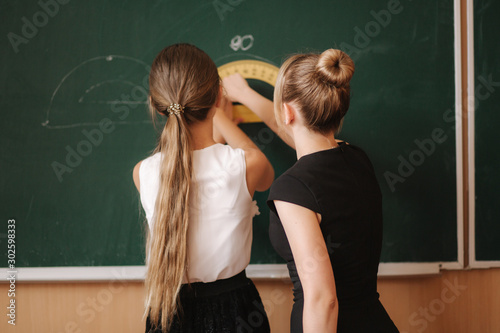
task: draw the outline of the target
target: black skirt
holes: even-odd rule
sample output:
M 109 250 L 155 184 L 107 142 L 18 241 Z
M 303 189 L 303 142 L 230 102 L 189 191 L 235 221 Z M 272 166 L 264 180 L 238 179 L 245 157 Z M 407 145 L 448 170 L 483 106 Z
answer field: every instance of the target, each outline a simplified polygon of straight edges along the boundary
M 244 271 L 230 278 L 208 283 L 197 282 L 183 285 L 180 292 L 180 302 L 181 306 L 168 332 L 173 333 L 181 332 L 204 333 L 270 333 L 269 322 L 260 297 L 256 288 L 252 281 L 248 279 Z M 146 333 L 162 333 L 161 326 L 153 330 L 149 316 L 146 322 Z

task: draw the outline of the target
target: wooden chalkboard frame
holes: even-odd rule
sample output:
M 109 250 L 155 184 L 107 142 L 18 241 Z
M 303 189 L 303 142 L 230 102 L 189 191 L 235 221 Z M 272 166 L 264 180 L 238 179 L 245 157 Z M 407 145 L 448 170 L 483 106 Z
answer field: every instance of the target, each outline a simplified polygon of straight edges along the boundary
M 461 107 L 462 103 L 462 58 L 461 54 L 462 50 L 461 35 L 462 30 L 461 19 L 461 0 L 454 0 L 454 19 L 455 25 L 454 29 L 455 77 L 456 163 L 457 237 L 457 261 L 443 262 L 425 262 L 381 263 L 379 267 L 379 276 L 384 277 L 422 275 L 439 274 L 440 270 L 455 270 L 464 268 L 464 218 L 463 209 L 464 205 L 463 194 L 463 156 Z M 34 267 L 16 268 L 17 280 L 26 282 L 90 281 L 109 281 L 113 280 L 134 281 L 144 281 L 145 266 L 101 266 L 99 267 Z M 289 274 L 285 264 L 251 264 L 247 269 L 247 275 L 254 279 L 287 279 Z M 473 166 L 474 156 L 472 148 L 469 158 L 469 174 L 470 198 L 474 198 L 474 189 Z M 469 239 L 471 247 L 471 259 L 474 252 L 473 242 L 474 212 L 473 205 L 474 201 L 470 200 L 471 207 L 470 212 L 470 232 Z M 487 263 L 471 261 L 471 267 L 492 267 L 486 265 L 496 265 L 500 266 L 500 262 Z M 474 77 L 470 73 L 474 70 L 471 64 L 471 45 L 469 41 L 469 80 Z M 472 10 L 472 0 L 468 0 L 469 16 L 473 15 Z M 0 268 L 0 274 L 7 274 L 8 268 Z M 469 38 L 473 38 L 473 31 L 468 31 Z M 474 89 L 474 84 L 469 82 L 469 89 Z M 473 126 L 469 126 L 469 134 L 474 131 Z M 473 142 L 469 141 L 469 148 L 473 147 Z
M 469 227 L 468 229 L 469 235 L 468 239 L 469 243 L 469 264 L 470 268 L 487 268 L 500 267 L 500 260 L 494 261 L 476 260 L 476 236 L 475 232 L 476 228 L 476 213 L 475 204 L 476 200 L 475 181 L 475 103 L 475 43 L 474 32 L 475 34 L 474 23 L 474 0 L 467 0 L 467 43 L 468 47 L 467 52 L 468 59 L 467 68 L 468 89 L 467 93 L 468 97 L 468 152 L 468 178 L 469 194 L 468 198 L 469 202 Z
M 126 281 L 143 281 L 145 276 L 146 269 L 145 266 L 103 266 L 85 267 L 80 266 L 76 267 L 54 267 L 18 268 L 15 270 L 16 274 L 16 280 L 24 282 L 57 282 L 70 281 L 74 282 L 105 281 L 111 281 L 115 280 Z M 440 270 L 445 268 L 445 265 L 449 269 L 458 269 L 450 263 L 381 263 L 379 267 L 379 277 L 394 277 L 403 276 L 432 275 L 439 274 Z M 247 267 L 246 272 L 248 277 L 255 280 L 266 280 L 270 279 L 283 280 L 289 280 L 288 270 L 285 264 L 252 264 Z M 7 275 L 7 269 L 0 269 L 1 273 Z
M 461 38 L 462 32 L 461 9 L 461 0 L 454 0 L 454 24 L 455 72 L 455 126 L 456 166 L 456 188 L 457 210 L 457 261 L 442 263 L 441 269 L 464 269 L 464 215 L 463 210 L 464 206 L 463 187 L 463 177 L 464 173 L 463 166 L 463 154 L 462 113 L 462 45 Z

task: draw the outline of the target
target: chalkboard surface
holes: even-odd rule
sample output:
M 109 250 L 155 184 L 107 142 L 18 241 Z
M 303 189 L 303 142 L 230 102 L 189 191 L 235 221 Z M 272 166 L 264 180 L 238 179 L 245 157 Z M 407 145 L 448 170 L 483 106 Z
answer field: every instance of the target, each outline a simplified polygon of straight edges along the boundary
M 496 149 L 500 144 L 500 139 L 497 128 L 500 123 L 500 46 L 498 42 L 498 31 L 500 31 L 500 24 L 498 17 L 500 10 L 500 3 L 491 1 L 478 0 L 474 2 L 475 18 L 475 97 L 476 101 L 475 120 L 475 152 L 476 160 L 475 170 L 476 208 L 475 227 L 476 261 L 500 261 L 500 244 L 498 240 L 500 236 L 500 171 L 500 155 Z
M 342 48 L 355 59 L 356 71 L 352 84 L 352 103 L 339 137 L 363 148 L 371 158 L 384 196 L 385 229 L 382 262 L 437 262 L 457 260 L 456 171 L 454 119 L 454 69 L 453 0 L 395 1 L 245 1 L 241 0 L 123 1 L 58 1 L 43 2 L 11 1 L 1 3 L 3 18 L 0 23 L 4 43 L 0 56 L 1 86 L 0 159 L 1 217 L 16 219 L 16 259 L 18 267 L 138 265 L 144 264 L 144 216 L 131 178 L 133 166 L 154 148 L 157 134 L 146 112 L 147 76 L 149 64 L 162 48 L 172 43 L 189 42 L 206 51 L 219 66 L 236 60 L 251 59 L 278 65 L 291 53 L 323 50 L 331 47 Z M 260 124 L 244 124 L 242 128 L 254 138 L 274 164 L 278 175 L 294 163 L 295 154 Z M 268 211 L 265 203 L 266 193 L 257 194 L 261 215 L 255 219 L 252 263 L 281 263 L 267 237 Z M 5 253 L 7 228 L 3 223 L 0 253 Z

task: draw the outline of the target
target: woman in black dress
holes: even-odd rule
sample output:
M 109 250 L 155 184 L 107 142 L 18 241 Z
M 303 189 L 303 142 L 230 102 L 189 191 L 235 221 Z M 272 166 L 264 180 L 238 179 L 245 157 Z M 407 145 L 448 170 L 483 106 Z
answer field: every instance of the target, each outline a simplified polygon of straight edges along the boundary
M 268 201 L 271 210 L 270 233 L 271 241 L 277 252 L 286 260 L 294 287 L 294 304 L 291 317 L 291 332 L 337 332 L 342 333 L 399 332 L 379 300 L 377 289 L 377 274 L 382 242 L 382 197 L 371 162 L 363 150 L 353 145 L 335 140 L 334 134 L 338 131 L 349 106 L 350 96 L 350 80 L 354 72 L 354 64 L 348 55 L 339 50 L 330 49 L 320 54 L 301 54 L 292 56 L 281 67 L 275 88 L 274 103 L 276 121 L 269 115 L 270 103 L 246 86 L 241 78 L 233 76 L 224 82 L 230 98 L 247 105 L 253 110 L 290 145 L 296 149 L 298 161 L 274 182 L 271 188 Z

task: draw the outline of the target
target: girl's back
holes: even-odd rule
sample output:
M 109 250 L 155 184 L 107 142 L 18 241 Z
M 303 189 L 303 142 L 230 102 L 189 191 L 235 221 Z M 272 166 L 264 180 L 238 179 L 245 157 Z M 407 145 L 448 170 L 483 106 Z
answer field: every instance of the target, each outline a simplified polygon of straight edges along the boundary
M 252 238 L 252 218 L 259 211 L 256 203 L 250 196 L 245 179 L 246 168 L 244 151 L 220 144 L 216 144 L 206 148 L 193 151 L 193 178 L 189 206 L 189 222 L 187 243 L 192 245 L 188 247 L 188 262 L 187 279 L 183 282 L 212 282 L 218 279 L 225 279 L 235 275 L 244 270 L 249 263 Z M 155 203 L 158 191 L 161 156 L 157 153 L 143 161 L 139 171 L 141 187 L 141 199 L 151 231 L 153 220 Z

